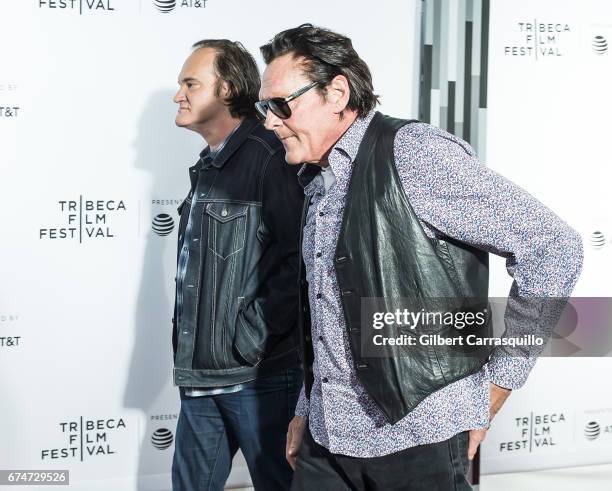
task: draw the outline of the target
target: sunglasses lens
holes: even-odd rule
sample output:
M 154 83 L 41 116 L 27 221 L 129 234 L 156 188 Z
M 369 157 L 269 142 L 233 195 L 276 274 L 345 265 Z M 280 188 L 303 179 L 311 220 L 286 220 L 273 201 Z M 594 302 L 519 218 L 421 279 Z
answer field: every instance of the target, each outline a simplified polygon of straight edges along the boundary
M 269 109 L 278 117 L 282 119 L 288 119 L 291 115 L 291 110 L 287 102 L 280 98 L 275 98 L 268 101 Z
M 255 103 L 255 107 L 257 111 L 258 116 L 262 119 L 265 120 L 267 115 L 268 107 L 268 105 L 266 101 L 259 101 Z

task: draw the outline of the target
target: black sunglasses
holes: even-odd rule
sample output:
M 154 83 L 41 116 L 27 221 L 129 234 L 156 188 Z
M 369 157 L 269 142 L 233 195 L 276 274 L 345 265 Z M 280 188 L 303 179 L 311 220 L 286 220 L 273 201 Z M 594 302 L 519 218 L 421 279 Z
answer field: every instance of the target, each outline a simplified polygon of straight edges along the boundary
M 317 81 L 301 88 L 287 97 L 286 98 L 278 97 L 256 102 L 255 106 L 260 116 L 265 120 L 268 110 L 281 119 L 288 119 L 292 113 L 288 103 L 305 93 L 312 88 L 321 83 L 322 82 Z

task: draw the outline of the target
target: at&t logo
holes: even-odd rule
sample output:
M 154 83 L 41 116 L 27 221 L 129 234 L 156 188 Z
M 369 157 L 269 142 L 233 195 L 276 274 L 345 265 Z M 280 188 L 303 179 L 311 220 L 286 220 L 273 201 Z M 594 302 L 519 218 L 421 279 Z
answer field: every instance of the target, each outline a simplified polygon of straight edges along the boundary
M 607 41 L 604 36 L 598 35 L 597 35 L 593 38 L 592 43 L 592 47 L 594 51 L 597 55 L 601 55 L 605 54 L 608 50 L 608 45 Z
M 601 432 L 601 428 L 599 424 L 594 421 L 590 421 L 592 422 L 587 423 L 584 430 L 584 435 L 587 440 L 593 440 L 597 439 Z
M 172 12 L 176 7 L 183 8 L 205 8 L 207 0 L 153 0 L 153 3 L 159 12 L 166 14 Z
M 600 231 L 594 231 L 590 236 L 589 241 L 592 248 L 596 250 L 603 248 L 606 243 L 606 238 L 604 234 Z
M 173 436 L 172 432 L 168 429 L 164 428 L 158 428 L 153 434 L 151 440 L 152 445 L 159 450 L 164 450 L 168 448 L 172 445 L 173 441 Z
M 19 115 L 18 114 L 20 108 L 17 106 L 0 106 L 0 119 L 7 118 L 15 118 Z
M 167 236 L 173 231 L 174 227 L 174 222 L 173 218 L 169 215 L 165 213 L 156 215 L 152 222 L 152 228 L 155 233 L 160 236 Z

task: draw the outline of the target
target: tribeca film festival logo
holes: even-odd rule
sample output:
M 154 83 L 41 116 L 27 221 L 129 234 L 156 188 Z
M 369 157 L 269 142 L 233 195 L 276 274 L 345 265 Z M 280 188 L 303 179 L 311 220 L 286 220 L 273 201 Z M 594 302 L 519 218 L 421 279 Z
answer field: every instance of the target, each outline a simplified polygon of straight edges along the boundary
M 115 11 L 115 0 L 36 0 L 38 4 L 39 9 L 43 9 L 53 11 L 65 11 L 78 12 L 79 16 L 85 13 L 92 13 L 111 12 Z
M 559 42 L 571 32 L 569 24 L 563 23 L 538 22 L 536 19 L 532 21 L 520 22 L 517 23 L 517 29 L 520 36 L 519 41 L 514 45 L 508 45 L 504 46 L 504 56 L 531 58 L 535 60 L 546 58 L 554 58 L 564 56 Z
M 113 434 L 126 429 L 126 424 L 122 418 L 86 420 L 82 416 L 77 420 L 59 423 L 59 429 L 64 441 L 63 445 L 55 448 L 41 449 L 41 460 L 72 459 L 76 459 L 82 462 L 85 458 L 107 455 L 112 455 L 117 453 L 116 449 L 112 446 L 111 441 Z
M 159 12 L 164 13 L 169 13 L 173 11 L 176 7 L 183 8 L 205 8 L 207 0 L 153 0 L 153 3 Z
M 566 423 L 566 416 L 562 413 L 552 413 L 536 415 L 531 412 L 529 416 L 515 418 L 516 440 L 499 442 L 499 452 L 503 453 L 519 451 L 527 451 L 530 453 L 535 450 L 541 448 L 548 448 L 556 446 L 558 442 L 555 437 L 556 430 L 562 430 Z
M 183 201 L 179 199 L 152 199 L 151 204 L 154 215 L 151 224 L 151 228 L 156 235 L 163 237 L 170 235 L 175 227 L 175 222 L 170 213 L 175 212 L 177 208 Z M 161 207 L 162 212 L 159 211 Z
M 91 239 L 114 238 L 113 230 L 110 225 L 111 218 L 115 215 L 126 212 L 126 207 L 123 200 L 87 200 L 81 195 L 78 200 L 61 200 L 57 202 L 57 207 L 63 218 L 63 222 L 59 226 L 39 229 L 39 239 L 69 239 L 78 240 L 80 244 L 85 240 Z

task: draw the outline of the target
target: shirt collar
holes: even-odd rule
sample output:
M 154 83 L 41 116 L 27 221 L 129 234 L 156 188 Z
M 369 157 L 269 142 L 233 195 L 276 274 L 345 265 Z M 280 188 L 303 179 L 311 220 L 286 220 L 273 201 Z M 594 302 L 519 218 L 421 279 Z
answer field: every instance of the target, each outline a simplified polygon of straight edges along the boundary
M 375 114 L 375 110 L 371 110 L 365 117 L 355 119 L 355 120 L 334 146 L 330 154 L 338 150 L 343 152 L 350 158 L 351 164 L 355 160 L 361 143 L 371 121 Z
M 334 171 L 332 154 L 337 151 L 341 151 L 349 157 L 351 163 L 353 163 L 357 155 L 361 143 L 369 125 L 376 112 L 372 110 L 364 117 L 356 119 L 333 147 L 330 153 L 330 164 Z M 306 192 L 307 189 L 313 193 L 318 181 L 313 178 L 320 173 L 321 167 L 313 164 L 303 164 L 298 173 L 298 180 Z M 314 186 L 308 186 L 313 182 Z

